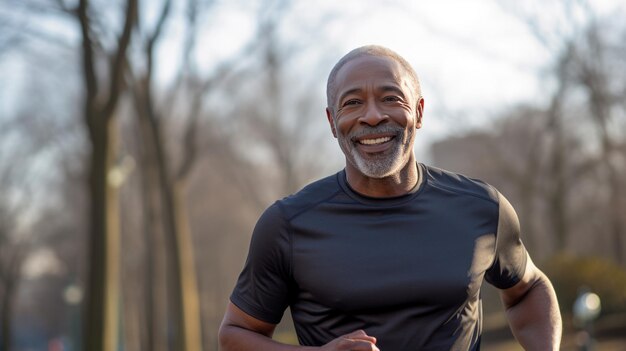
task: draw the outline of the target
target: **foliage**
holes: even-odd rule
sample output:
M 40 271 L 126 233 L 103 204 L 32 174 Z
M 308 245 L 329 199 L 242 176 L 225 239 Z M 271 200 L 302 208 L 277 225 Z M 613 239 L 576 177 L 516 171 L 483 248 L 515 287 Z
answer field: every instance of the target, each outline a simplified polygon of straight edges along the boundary
M 608 314 L 616 312 L 626 312 L 626 269 L 603 257 L 591 256 L 577 256 L 569 254 L 556 254 L 541 267 L 549 277 L 554 286 L 557 293 L 562 312 L 567 313 L 571 310 L 578 293 L 584 287 L 588 288 L 599 296 L 601 300 L 603 314 Z

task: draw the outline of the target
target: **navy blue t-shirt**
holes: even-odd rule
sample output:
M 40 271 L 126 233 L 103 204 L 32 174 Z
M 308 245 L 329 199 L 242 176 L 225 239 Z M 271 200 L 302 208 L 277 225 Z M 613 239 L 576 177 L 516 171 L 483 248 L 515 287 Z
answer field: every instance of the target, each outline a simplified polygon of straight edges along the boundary
M 519 222 L 511 205 L 496 189 L 482 182 L 436 168 L 418 164 L 421 182 L 412 193 L 395 198 L 374 198 L 361 195 L 352 190 L 347 183 L 344 171 L 310 184 L 297 193 L 274 203 L 263 214 L 255 227 L 246 263 L 231 296 L 231 301 L 249 315 L 269 323 L 279 323 L 286 308 L 290 307 L 299 342 L 308 346 L 320 346 L 339 336 L 360 329 L 377 338 L 377 345 L 381 351 L 425 350 L 478 350 L 480 343 L 482 311 L 480 299 L 480 288 L 484 279 L 500 289 L 512 287 L 521 279 L 525 269 L 527 255 L 519 235 Z

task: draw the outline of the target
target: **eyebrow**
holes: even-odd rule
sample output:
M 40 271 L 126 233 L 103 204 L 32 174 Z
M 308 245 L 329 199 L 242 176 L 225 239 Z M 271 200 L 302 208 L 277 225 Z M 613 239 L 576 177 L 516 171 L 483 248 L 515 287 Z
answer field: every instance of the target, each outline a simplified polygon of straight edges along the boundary
M 344 100 L 346 96 L 357 93 L 361 92 L 363 90 L 360 88 L 352 88 L 342 93 L 339 97 L 337 101 L 339 103 L 340 103 Z
M 403 98 L 405 98 L 404 92 L 398 87 L 396 86 L 390 85 L 386 85 L 379 88 L 384 92 L 394 92 L 398 94 Z
M 398 94 L 403 98 L 406 98 L 403 92 L 399 87 L 391 85 L 383 85 L 385 86 L 378 87 L 377 90 L 379 90 L 383 92 L 394 92 Z M 338 102 L 340 103 L 347 96 L 352 94 L 356 94 L 361 92 L 364 90 L 361 88 L 352 88 L 342 93 L 339 97 L 337 101 Z

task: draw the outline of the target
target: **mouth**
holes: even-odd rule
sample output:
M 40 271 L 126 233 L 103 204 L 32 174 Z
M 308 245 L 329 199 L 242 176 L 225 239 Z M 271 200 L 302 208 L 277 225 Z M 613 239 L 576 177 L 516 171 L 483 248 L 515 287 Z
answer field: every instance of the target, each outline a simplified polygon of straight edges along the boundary
M 393 141 L 397 136 L 393 134 L 371 134 L 369 135 L 364 135 L 356 138 L 352 141 L 355 143 L 356 147 L 367 153 L 377 153 L 382 152 L 386 150 L 391 146 Z
M 357 142 L 363 145 L 376 145 L 385 143 L 391 140 L 393 138 L 388 136 L 388 137 L 369 138 L 360 140 L 357 140 Z

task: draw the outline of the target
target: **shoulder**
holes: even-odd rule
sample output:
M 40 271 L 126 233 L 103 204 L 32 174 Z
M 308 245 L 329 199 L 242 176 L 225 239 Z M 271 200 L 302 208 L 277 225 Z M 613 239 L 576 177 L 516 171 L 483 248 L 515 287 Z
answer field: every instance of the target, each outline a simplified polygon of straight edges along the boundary
M 304 212 L 333 197 L 340 189 L 336 179 L 337 175 L 332 175 L 314 182 L 306 186 L 299 191 L 282 199 L 276 201 L 264 210 L 256 224 L 253 233 L 253 242 L 257 241 L 262 242 L 271 242 L 277 240 L 289 241 L 289 235 L 290 221 L 299 214 Z
M 336 196 L 341 190 L 338 180 L 340 173 L 336 173 L 316 181 L 307 185 L 297 192 L 277 201 L 274 206 L 279 207 L 285 218 L 288 221 L 299 214 L 304 212 Z
M 498 204 L 500 200 L 500 195 L 496 188 L 489 184 L 481 180 L 469 177 L 463 174 L 457 173 L 431 166 L 424 165 L 424 179 L 429 186 L 445 191 L 462 195 L 472 196 Z

